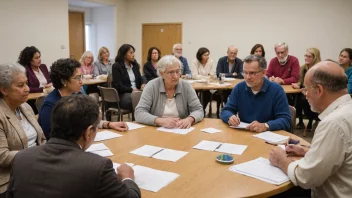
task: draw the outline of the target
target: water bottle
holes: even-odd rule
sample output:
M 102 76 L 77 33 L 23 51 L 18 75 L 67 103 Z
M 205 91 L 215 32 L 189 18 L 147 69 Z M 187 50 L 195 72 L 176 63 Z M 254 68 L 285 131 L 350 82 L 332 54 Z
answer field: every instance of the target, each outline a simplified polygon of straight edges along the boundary
M 220 84 L 224 84 L 225 82 L 225 74 L 224 73 L 220 73 Z

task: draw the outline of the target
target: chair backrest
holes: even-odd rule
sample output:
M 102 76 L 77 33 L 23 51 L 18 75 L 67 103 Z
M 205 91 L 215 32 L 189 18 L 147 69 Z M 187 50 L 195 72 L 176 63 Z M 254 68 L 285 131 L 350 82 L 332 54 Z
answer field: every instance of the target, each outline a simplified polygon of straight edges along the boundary
M 108 87 L 112 87 L 112 74 L 108 74 L 107 79 L 107 85 Z
M 102 100 L 104 102 L 119 103 L 120 99 L 119 100 L 118 92 L 113 88 L 109 88 L 98 86 L 99 89 L 101 94 Z
M 132 102 L 133 112 L 135 112 L 135 109 L 139 102 L 142 92 L 143 91 L 135 91 L 131 93 Z
M 290 109 L 291 119 L 291 123 L 290 132 L 293 133 L 294 133 L 294 131 L 296 124 L 296 111 L 295 107 L 294 107 L 290 105 L 289 107 Z
M 35 102 L 36 107 L 38 111 L 38 115 L 39 114 L 40 108 L 46 97 L 47 96 L 41 96 L 37 98 Z

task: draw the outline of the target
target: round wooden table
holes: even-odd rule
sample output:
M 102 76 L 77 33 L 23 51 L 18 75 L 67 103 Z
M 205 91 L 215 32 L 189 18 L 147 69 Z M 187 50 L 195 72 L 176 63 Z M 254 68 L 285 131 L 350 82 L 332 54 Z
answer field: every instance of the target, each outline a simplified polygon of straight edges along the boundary
M 233 165 L 225 165 L 217 163 L 214 159 L 221 153 L 201 150 L 197 150 L 192 148 L 202 140 L 206 140 L 237 144 L 248 145 L 248 147 L 242 155 L 232 155 L 235 160 L 234 164 L 243 163 L 261 157 L 268 158 L 270 150 L 275 146 L 266 144 L 263 140 L 253 137 L 254 133 L 244 130 L 233 129 L 218 119 L 206 119 L 194 125 L 195 129 L 186 135 L 175 134 L 157 131 L 155 127 L 150 126 L 122 133 L 123 137 L 102 141 L 115 155 L 109 158 L 114 162 L 121 163 L 128 162 L 160 170 L 172 172 L 176 173 L 180 175 L 177 179 L 156 193 L 141 189 L 143 198 L 188 197 L 196 198 L 233 197 L 266 197 L 280 193 L 289 189 L 294 186 L 291 182 L 287 182 L 279 186 L 267 183 L 263 181 L 226 170 Z M 156 146 L 189 152 L 188 154 L 176 162 L 171 162 L 130 154 L 129 152 L 146 144 Z M 214 134 L 210 134 L 200 131 L 201 129 L 211 127 L 222 130 L 222 132 Z M 300 140 L 305 144 L 309 143 L 294 135 L 284 131 L 278 131 L 279 134 L 290 136 Z

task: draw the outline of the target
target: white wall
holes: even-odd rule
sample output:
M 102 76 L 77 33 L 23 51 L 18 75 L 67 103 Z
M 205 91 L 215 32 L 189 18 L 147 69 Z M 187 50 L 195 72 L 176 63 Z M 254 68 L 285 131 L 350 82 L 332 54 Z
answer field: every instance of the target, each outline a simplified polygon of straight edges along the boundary
M 323 59 L 329 58 L 336 59 L 341 49 L 347 47 L 352 47 L 352 41 L 351 37 L 352 29 L 350 22 L 352 15 L 352 0 L 249 0 L 154 0 L 128 0 L 125 21 L 126 32 L 124 41 L 136 46 L 136 59 L 142 64 L 145 60 L 141 61 L 142 50 L 141 31 L 142 23 L 183 22 L 183 33 L 184 55 L 190 60 L 194 59 L 197 51 L 200 47 L 206 47 L 210 50 L 212 59 L 217 61 L 219 57 L 226 55 L 227 47 L 232 43 L 239 48 L 238 58 L 243 58 L 249 54 L 251 48 L 257 43 L 263 44 L 266 51 L 266 58 L 269 59 L 275 56 L 273 48 L 274 44 L 281 41 L 288 43 L 290 54 L 297 56 L 302 64 L 305 50 L 310 47 L 319 47 Z
M 69 56 L 68 20 L 68 5 L 67 0 L 0 0 L 0 46 L 0 63 L 13 62 L 17 62 L 20 51 L 24 49 L 25 47 L 34 45 L 41 51 L 42 57 L 42 62 L 48 66 L 50 66 L 55 60 Z M 62 45 L 65 49 L 61 49 Z
M 116 7 L 114 6 L 106 6 L 108 7 L 103 7 L 93 8 L 92 11 L 92 21 L 94 32 L 92 33 L 93 41 L 93 52 L 96 56 L 95 57 L 98 55 L 98 51 L 100 47 L 104 46 L 108 48 L 110 52 L 110 58 L 114 58 L 115 57 L 117 52 L 116 48 L 116 24 L 117 26 L 116 17 Z

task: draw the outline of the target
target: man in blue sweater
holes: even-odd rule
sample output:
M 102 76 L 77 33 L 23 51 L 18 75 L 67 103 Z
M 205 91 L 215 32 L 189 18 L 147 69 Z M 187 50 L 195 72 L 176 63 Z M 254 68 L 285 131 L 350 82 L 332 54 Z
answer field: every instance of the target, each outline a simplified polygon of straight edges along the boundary
M 250 123 L 247 128 L 251 131 L 258 132 L 280 130 L 284 130 L 289 131 L 291 118 L 287 98 L 283 89 L 279 84 L 271 82 L 265 78 L 266 66 L 265 58 L 255 55 L 249 55 L 244 59 L 243 74 L 245 81 L 240 83 L 234 88 L 226 105 L 223 109 L 220 116 L 223 121 L 231 126 L 236 126 L 240 124 L 240 121 Z

